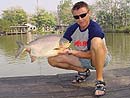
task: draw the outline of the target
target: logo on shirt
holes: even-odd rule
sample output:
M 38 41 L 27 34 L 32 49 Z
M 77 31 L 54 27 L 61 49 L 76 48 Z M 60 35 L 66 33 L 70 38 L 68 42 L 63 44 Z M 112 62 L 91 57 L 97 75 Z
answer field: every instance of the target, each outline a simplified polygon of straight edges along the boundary
M 87 46 L 87 41 L 82 41 L 78 40 L 74 42 L 74 46 L 79 46 L 77 47 L 81 46 L 85 46 L 83 47 Z

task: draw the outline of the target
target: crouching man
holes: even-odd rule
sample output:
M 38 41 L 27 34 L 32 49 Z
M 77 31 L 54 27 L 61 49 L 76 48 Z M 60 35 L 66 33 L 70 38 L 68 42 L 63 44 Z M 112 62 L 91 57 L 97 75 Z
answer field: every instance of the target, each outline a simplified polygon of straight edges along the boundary
M 48 61 L 51 66 L 69 70 L 74 70 L 78 72 L 76 79 L 72 81 L 73 83 L 82 82 L 90 75 L 90 69 L 92 69 L 96 70 L 96 75 L 95 94 L 96 96 L 100 96 L 105 94 L 105 89 L 106 89 L 105 85 L 106 85 L 103 79 L 103 68 L 108 64 L 110 60 L 110 55 L 109 57 L 108 52 L 105 41 L 105 35 L 102 30 L 98 23 L 97 23 L 90 19 L 90 10 L 87 3 L 86 3 L 82 1 L 75 3 L 75 4 L 72 9 L 72 14 L 75 20 L 75 23 L 68 27 L 66 31 L 62 37 L 59 43 L 60 43 L 60 47 L 62 47 L 62 39 L 65 39 L 69 41 L 74 47 L 74 49 L 73 50 L 65 49 L 61 49 L 64 51 L 60 51 L 58 55 L 57 56 L 53 56 L 48 58 Z

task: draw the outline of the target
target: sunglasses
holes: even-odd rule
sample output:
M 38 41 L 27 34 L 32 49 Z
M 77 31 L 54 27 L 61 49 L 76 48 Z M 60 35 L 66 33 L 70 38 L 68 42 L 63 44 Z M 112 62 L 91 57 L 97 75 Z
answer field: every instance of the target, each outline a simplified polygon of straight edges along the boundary
M 73 15 L 74 19 L 79 19 L 80 17 L 83 18 L 89 13 L 85 13 L 78 15 L 74 16 Z

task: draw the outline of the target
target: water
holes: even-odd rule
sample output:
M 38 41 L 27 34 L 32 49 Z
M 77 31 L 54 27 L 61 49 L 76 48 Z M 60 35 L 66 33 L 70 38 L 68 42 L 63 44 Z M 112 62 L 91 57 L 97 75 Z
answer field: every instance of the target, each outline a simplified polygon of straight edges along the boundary
M 106 39 L 108 47 L 112 55 L 112 60 L 110 64 L 107 68 L 109 69 L 113 69 L 120 68 L 130 67 L 130 41 L 129 43 L 130 39 L 130 34 L 126 34 L 122 33 L 121 34 L 117 33 L 118 34 L 107 34 L 106 37 L 107 35 Z
M 69 71 L 65 70 L 52 67 L 49 65 L 46 58 L 37 59 L 34 63 L 31 63 L 31 61 L 29 55 L 25 53 L 22 54 L 19 58 L 15 59 L 15 55 L 18 47 L 17 46 L 16 41 L 19 40 L 25 43 L 26 45 L 26 42 L 30 41 L 30 38 L 27 37 L 27 35 L 12 35 L 8 36 L 0 36 L 0 62 L 1 60 L 0 65 L 0 77 L 9 77 L 22 76 L 26 76 L 43 75 L 52 75 L 71 72 L 75 72 L 73 71 Z M 34 35 L 33 38 L 34 38 L 38 37 Z
M 9 77 L 22 76 L 26 76 L 43 75 L 53 75 L 58 74 L 76 72 L 74 71 L 69 71 L 62 69 L 55 68 L 50 66 L 47 62 L 47 60 L 46 58 L 38 59 L 36 62 L 32 63 L 31 64 L 30 59 L 28 55 L 28 54 L 25 53 L 20 56 L 19 58 L 15 59 L 15 56 L 14 58 L 17 48 L 16 40 L 20 40 L 25 43 L 29 40 L 28 39 L 27 35 L 10 35 L 8 36 L 0 36 L 0 77 Z M 104 69 L 114 69 L 119 68 L 130 67 L 130 43 L 129 45 L 130 38 L 130 34 L 113 34 L 109 33 L 111 34 L 106 34 L 106 41 L 109 49 L 112 55 L 112 60 L 110 64 Z M 35 35 L 34 37 L 36 37 Z

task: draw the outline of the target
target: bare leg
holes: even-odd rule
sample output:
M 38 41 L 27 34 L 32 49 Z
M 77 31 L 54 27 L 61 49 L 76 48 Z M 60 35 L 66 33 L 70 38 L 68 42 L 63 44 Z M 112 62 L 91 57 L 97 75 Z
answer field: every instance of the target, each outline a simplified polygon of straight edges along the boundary
M 106 48 L 103 42 L 100 38 L 93 38 L 91 43 L 92 45 L 91 46 L 92 60 L 92 64 L 95 66 L 96 70 L 96 80 L 100 80 L 103 81 L 103 69 L 105 61 L 106 52 Z M 102 91 L 96 90 L 95 95 L 99 95 L 104 93 L 104 91 Z
M 74 70 L 80 72 L 84 72 L 86 69 L 82 67 L 81 68 L 81 64 L 78 58 L 74 56 L 70 55 L 59 55 L 57 56 L 50 57 L 49 56 L 48 61 L 51 66 L 60 68 L 70 70 Z

